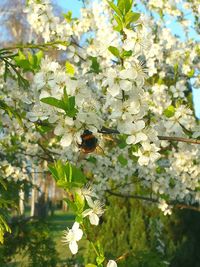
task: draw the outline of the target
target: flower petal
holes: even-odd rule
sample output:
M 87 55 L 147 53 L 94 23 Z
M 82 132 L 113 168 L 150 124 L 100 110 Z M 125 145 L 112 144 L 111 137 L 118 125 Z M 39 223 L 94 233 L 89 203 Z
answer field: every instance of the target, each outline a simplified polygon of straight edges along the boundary
M 113 260 L 109 260 L 109 263 L 108 261 L 107 267 L 117 267 L 117 263 Z
M 71 251 L 72 254 L 76 254 L 78 251 L 78 245 L 76 241 L 73 241 L 69 243 L 69 247 Z
M 66 117 L 65 120 L 65 124 L 70 126 L 74 125 L 74 122 L 72 118 Z
M 66 147 L 70 146 L 70 145 L 72 142 L 72 134 L 67 133 L 67 134 L 62 137 L 60 141 L 61 146 Z
M 82 213 L 83 217 L 85 217 L 91 214 L 93 210 L 91 209 L 87 209 Z
M 95 213 L 91 213 L 89 216 L 90 223 L 93 225 L 98 225 L 99 223 L 99 218 Z
M 62 125 L 60 124 L 59 124 L 55 127 L 54 131 L 55 135 L 62 135 L 64 131 L 64 129 Z
M 74 234 L 76 241 L 78 241 L 82 238 L 83 234 L 83 231 L 81 229 L 77 229 L 74 233 Z
M 145 129 L 145 122 L 142 120 L 138 121 L 134 124 L 134 126 L 136 131 L 139 131 L 143 129 L 144 127 Z
M 94 208 L 94 203 L 92 199 L 93 198 L 89 198 L 88 197 L 87 202 L 90 208 Z
M 137 133 L 136 136 L 135 144 L 141 141 L 146 141 L 148 139 L 147 135 L 141 132 L 139 133 Z
M 79 227 L 79 223 L 77 222 L 75 222 L 72 227 L 72 230 L 77 230 Z
M 107 89 L 107 91 L 114 97 L 118 95 L 120 91 L 120 88 L 118 84 L 112 84 L 114 85 L 110 87 L 110 85 Z
M 92 201 L 92 199 L 89 195 L 85 195 L 85 198 L 89 206 L 89 203 L 93 202 Z
M 133 144 L 135 141 L 135 136 L 133 135 L 129 136 L 128 136 L 126 140 L 126 143 L 129 144 Z
M 126 80 L 121 80 L 120 83 L 120 88 L 125 91 L 128 91 L 132 89 L 132 83 L 130 81 Z

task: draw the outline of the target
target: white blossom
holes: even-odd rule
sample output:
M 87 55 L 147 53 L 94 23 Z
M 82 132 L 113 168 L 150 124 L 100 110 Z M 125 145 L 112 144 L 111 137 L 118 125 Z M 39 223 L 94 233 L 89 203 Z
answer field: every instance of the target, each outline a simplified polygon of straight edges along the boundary
M 103 207 L 104 205 L 98 200 L 92 201 L 91 199 L 87 199 L 88 204 L 90 208 L 85 210 L 83 213 L 83 217 L 89 216 L 90 223 L 93 225 L 98 225 L 99 223 L 99 218 L 104 212 Z
M 78 246 L 77 241 L 78 241 L 82 238 L 83 234 L 83 232 L 80 228 L 79 230 L 79 223 L 75 222 L 72 227 L 72 229 L 68 229 L 64 231 L 63 242 L 64 243 L 70 244 L 69 245 L 69 247 L 72 253 L 72 254 L 76 254 L 78 251 Z
M 117 263 L 113 260 L 109 260 L 107 266 L 108 267 L 117 267 Z

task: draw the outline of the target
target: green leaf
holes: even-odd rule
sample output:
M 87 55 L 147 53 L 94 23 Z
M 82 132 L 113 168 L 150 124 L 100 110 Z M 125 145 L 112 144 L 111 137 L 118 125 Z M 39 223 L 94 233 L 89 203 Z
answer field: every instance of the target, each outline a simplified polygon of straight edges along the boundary
M 63 108 L 65 111 L 67 115 L 68 116 L 73 118 L 74 117 L 75 117 L 78 111 L 75 107 L 75 96 L 68 97 L 66 90 L 66 88 L 65 86 L 62 100 L 63 102 Z
M 40 51 L 36 53 L 37 61 L 37 62 L 39 66 L 44 55 L 43 51 Z
M 97 256 L 96 261 L 98 265 L 102 264 L 104 262 L 105 258 L 106 257 L 99 255 L 101 256 Z
M 19 86 L 23 87 L 23 88 L 27 89 L 29 85 L 29 81 L 23 78 L 20 74 L 21 73 L 17 73 L 17 78 Z
M 37 60 L 36 56 L 34 59 L 34 55 L 31 54 L 29 50 L 27 53 L 28 58 L 28 62 L 31 63 L 28 65 L 35 65 L 35 61 L 37 61 Z
M 193 69 L 187 73 L 187 75 L 190 79 L 191 78 L 194 76 L 195 73 L 195 70 Z
M 98 161 L 97 160 L 95 157 L 91 156 L 86 159 L 86 160 L 94 164 Z
M 109 46 L 108 49 L 113 55 L 119 58 L 120 57 L 120 53 L 117 47 L 111 46 Z
M 10 117 L 12 116 L 11 108 L 2 100 L 0 100 L 0 109 L 1 109 L 5 110 Z
M 7 185 L 1 177 L 0 178 L 0 185 L 5 189 L 3 190 L 7 190 Z
M 8 63 L 5 63 L 5 68 L 3 78 L 5 83 L 7 80 L 8 75 L 10 72 Z
M 127 14 L 131 9 L 133 5 L 133 0 L 125 0 L 125 13 Z
M 176 76 L 178 73 L 179 65 L 176 63 L 174 66 L 174 72 Z
M 79 215 L 77 215 L 75 219 L 75 221 L 79 223 L 79 224 L 83 223 L 83 216 Z
M 118 160 L 122 166 L 126 166 L 128 162 L 126 158 L 124 158 L 124 157 L 121 153 L 118 157 Z
M 164 15 L 163 11 L 160 7 L 158 13 L 161 19 L 163 19 Z
M 4 215 L 0 214 L 0 243 L 2 243 L 3 245 L 4 241 L 4 234 L 7 232 L 11 233 L 11 230 L 8 224 L 7 223 L 5 218 Z
M 80 213 L 80 215 L 83 211 L 85 205 L 85 201 L 84 197 L 80 196 L 80 194 L 76 193 L 75 193 L 75 199 L 74 199 L 77 209 L 78 213 Z
M 31 66 L 28 60 L 27 59 L 21 60 L 20 61 L 15 58 L 15 61 L 17 65 L 18 66 L 24 70 L 26 71 L 31 70 Z
M 77 209 L 75 203 L 71 201 L 68 199 L 63 199 L 67 204 L 69 208 L 70 209 L 76 213 L 77 210 L 75 209 Z M 76 221 L 78 222 L 77 218 Z
M 80 169 L 73 165 L 68 162 L 67 161 L 64 165 L 61 160 L 56 161 L 54 164 L 49 166 L 49 169 L 56 181 L 58 186 L 62 187 L 64 189 L 68 189 L 81 186 L 86 182 L 86 178 L 85 176 Z M 79 207 L 80 209 L 83 205 L 83 202 L 81 205 L 81 200 L 79 200 Z
M 70 98 L 69 96 L 69 108 L 72 109 L 75 107 L 75 96 L 71 96 Z
M 126 28 L 130 28 L 131 23 L 135 23 L 140 17 L 140 13 L 138 13 L 130 11 L 129 13 L 128 11 L 128 15 L 127 13 L 125 19 L 125 24 Z
M 174 116 L 175 112 L 175 107 L 171 105 L 169 106 L 168 107 L 168 108 L 164 110 L 164 115 L 169 118 Z
M 34 71 L 38 71 L 40 69 L 41 61 L 43 57 L 44 56 L 43 51 L 41 51 L 37 52 L 37 53 L 33 55 L 33 59 L 32 70 Z
M 128 51 L 124 50 L 121 55 L 122 58 L 127 58 L 131 56 L 133 52 L 134 51 L 130 50 Z
M 68 61 L 67 60 L 65 65 L 67 74 L 71 75 L 69 76 L 74 76 L 75 72 L 75 69 L 73 65 Z
M 67 181 L 64 171 L 63 165 L 61 161 L 59 159 L 58 161 L 53 164 L 55 165 L 49 165 L 48 167 L 49 169 L 56 181 L 58 181 L 60 178 L 61 176 L 62 180 L 63 180 Z
M 63 14 L 64 17 L 67 22 L 70 23 L 72 20 L 72 11 L 69 11 L 65 14 Z
M 69 97 L 68 103 L 66 109 L 65 107 L 65 111 L 67 115 L 68 116 L 72 118 L 74 118 L 76 115 L 78 111 L 75 107 L 75 96 L 71 96 L 73 97 Z
M 97 267 L 97 265 L 90 263 L 89 263 L 84 266 L 86 267 Z
M 14 60 L 17 66 L 18 66 L 24 70 L 26 71 L 31 70 L 31 66 L 29 61 L 23 53 L 19 50 L 18 53 L 18 55 L 14 57 Z M 29 56 L 30 59 L 30 52 L 28 56 Z
M 18 54 L 18 55 L 14 57 L 14 60 L 17 66 L 23 69 L 23 71 L 31 71 L 33 72 L 39 69 L 40 67 L 41 60 L 43 56 L 43 52 L 41 51 L 35 54 L 31 54 L 28 50 L 27 54 L 27 58 L 25 54 L 23 54 L 19 49 Z
M 78 183 L 84 184 L 86 182 L 86 178 L 84 174 L 81 170 L 82 169 L 75 167 L 77 166 L 72 165 L 72 181 L 74 181 Z M 68 164 L 70 164 L 69 162 Z
M 17 120 L 20 125 L 23 126 L 23 123 L 21 117 L 18 113 L 18 112 L 13 109 L 13 108 L 8 106 L 3 100 L 0 100 L 0 109 L 6 110 L 5 111 L 10 117 L 11 119 L 13 115 Z
M 49 165 L 48 169 L 49 167 L 49 170 L 55 179 L 57 181 L 59 178 L 57 171 L 53 166 Z
M 63 95 L 62 99 L 65 104 L 69 103 L 68 102 L 68 98 L 69 100 L 68 95 L 66 89 L 66 85 L 63 90 Z
M 116 12 L 121 19 L 123 15 L 119 8 L 112 2 L 107 0 L 108 3 L 112 10 Z
M 18 52 L 18 56 L 20 60 L 22 60 L 26 59 L 26 57 L 20 49 Z
M 37 131 L 41 133 L 42 134 L 48 133 L 49 132 L 53 129 L 53 125 L 52 125 L 48 123 L 49 124 L 41 125 L 37 125 L 36 123 L 36 127 Z
M 123 22 L 121 18 L 116 14 L 115 13 L 114 18 L 116 21 L 118 25 L 114 27 L 115 30 L 119 32 L 121 32 L 123 28 Z
M 138 152 L 138 151 L 140 144 L 135 144 L 131 146 L 131 152 Z
M 123 15 L 125 15 L 125 2 L 127 1 L 123 0 L 118 0 L 117 2 L 117 6 L 119 10 L 120 10 Z
M 104 250 L 102 244 L 98 241 L 97 240 L 96 245 L 99 253 L 99 257 L 100 256 L 105 259 L 104 256 Z
M 166 172 L 166 171 L 164 167 L 158 166 L 156 169 L 156 173 L 161 174 Z
M 125 17 L 128 12 L 132 9 L 133 1 L 134 0 L 117 0 L 117 6 L 121 12 L 124 16 Z
M 78 111 L 75 107 L 75 96 L 68 97 L 66 90 L 66 88 L 64 88 L 64 92 L 63 95 L 62 100 L 59 100 L 53 97 L 50 97 L 42 98 L 41 101 L 42 102 L 63 110 L 65 111 L 66 115 L 72 118 L 74 118 L 76 115 Z
M 63 109 L 65 108 L 63 104 L 63 101 L 57 99 L 53 97 L 48 97 L 40 99 L 40 101 L 46 104 L 53 106 L 57 108 Z
M 127 145 L 126 141 L 127 137 L 126 135 L 120 135 L 118 139 L 118 143 L 117 141 L 118 145 L 118 146 L 120 149 L 124 149 Z
M 90 72 L 98 74 L 101 72 L 100 66 L 97 60 L 97 57 L 94 57 L 90 56 L 89 58 L 92 62 Z

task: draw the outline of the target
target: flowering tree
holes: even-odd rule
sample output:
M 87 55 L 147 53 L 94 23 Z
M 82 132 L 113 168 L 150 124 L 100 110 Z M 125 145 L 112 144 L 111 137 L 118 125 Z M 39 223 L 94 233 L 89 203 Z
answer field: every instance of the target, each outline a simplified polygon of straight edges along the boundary
M 59 186 L 67 192 L 67 203 L 76 215 L 74 225 L 64 233 L 63 241 L 68 244 L 72 254 L 78 253 L 78 241 L 83 237 L 89 240 L 96 254 L 96 263 L 87 263 L 87 267 L 102 266 L 115 267 L 117 260 L 105 258 L 103 244 L 97 243 L 90 239 L 90 228 L 99 224 L 100 218 L 106 209 L 104 201 L 105 193 L 121 197 L 133 198 L 155 203 L 165 215 L 170 214 L 174 208 L 185 208 L 197 210 L 200 198 L 199 189 L 200 170 L 199 161 L 200 128 L 193 109 L 191 94 L 191 87 L 198 88 L 200 83 L 199 70 L 200 47 L 197 41 L 188 35 L 190 28 L 185 16 L 188 9 L 194 18 L 194 29 L 198 32 L 199 18 L 199 7 L 197 1 L 182 1 L 182 6 L 177 0 L 173 3 L 166 1 L 144 1 L 143 12 L 137 12 L 141 6 L 131 0 L 101 1 L 88 4 L 81 11 L 81 19 L 74 19 L 71 12 L 66 13 L 63 19 L 55 16 L 49 0 L 29 0 L 24 10 L 33 32 L 43 38 L 43 43 L 28 43 L 0 49 L 1 71 L 1 97 L 0 102 L 1 112 L 1 158 L 0 169 L 4 190 L 10 190 L 4 185 L 4 181 L 20 180 L 22 184 L 30 180 L 30 174 L 34 166 L 42 165 L 45 172 L 49 170 Z M 177 17 L 186 34 L 184 41 L 173 35 L 166 26 L 166 16 Z M 3 241 L 3 233 L 10 230 L 3 212 L 0 216 L 0 241 Z M 60 51 L 58 60 L 54 60 L 44 54 L 50 47 Z M 2 200 L 2 207 L 7 211 L 8 203 Z

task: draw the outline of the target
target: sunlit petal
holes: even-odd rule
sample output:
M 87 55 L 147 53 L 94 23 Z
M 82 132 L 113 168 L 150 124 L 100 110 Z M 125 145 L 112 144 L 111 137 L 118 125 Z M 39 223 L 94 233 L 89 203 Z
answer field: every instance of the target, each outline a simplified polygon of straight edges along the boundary
M 78 244 L 75 242 L 77 241 L 73 241 L 69 243 L 69 247 L 72 253 L 72 254 L 76 254 L 78 251 Z

